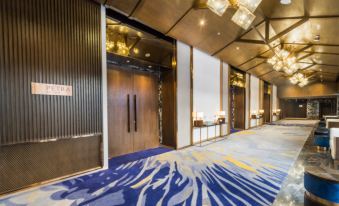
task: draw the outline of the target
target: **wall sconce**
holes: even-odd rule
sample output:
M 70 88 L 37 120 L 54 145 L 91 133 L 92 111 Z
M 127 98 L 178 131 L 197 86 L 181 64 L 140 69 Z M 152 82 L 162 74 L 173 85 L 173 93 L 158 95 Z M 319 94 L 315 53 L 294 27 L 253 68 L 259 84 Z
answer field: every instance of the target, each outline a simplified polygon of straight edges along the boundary
M 257 119 L 258 118 L 258 114 L 256 110 L 255 110 L 251 112 L 251 119 Z
M 259 114 L 262 115 L 264 114 L 264 110 L 260 109 L 262 110 L 259 110 Z
M 193 123 L 194 127 L 201 127 L 204 125 L 203 116 L 204 118 L 204 113 L 202 112 L 193 112 Z
M 219 124 L 223 123 L 222 124 L 225 123 L 226 112 L 224 111 L 220 111 L 217 113 L 218 121 L 217 119 L 218 123 L 221 123 Z

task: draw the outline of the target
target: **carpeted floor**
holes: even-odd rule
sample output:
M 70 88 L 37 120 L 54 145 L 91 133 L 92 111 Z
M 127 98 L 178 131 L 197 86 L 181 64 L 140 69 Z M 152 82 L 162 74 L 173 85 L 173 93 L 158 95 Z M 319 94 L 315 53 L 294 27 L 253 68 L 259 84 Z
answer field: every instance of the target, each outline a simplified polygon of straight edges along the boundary
M 275 199 L 286 176 L 289 169 L 296 159 L 306 140 L 312 131 L 312 127 L 299 125 L 292 120 L 282 125 L 268 125 L 235 133 L 223 140 L 203 147 L 192 147 L 177 151 L 168 151 L 168 149 L 160 148 L 151 151 L 134 154 L 110 160 L 110 169 L 105 171 L 79 177 L 59 183 L 38 188 L 32 191 L 15 194 L 0 200 L 0 205 L 111 205 L 225 205 L 271 205 Z M 155 156 L 149 156 L 150 152 Z

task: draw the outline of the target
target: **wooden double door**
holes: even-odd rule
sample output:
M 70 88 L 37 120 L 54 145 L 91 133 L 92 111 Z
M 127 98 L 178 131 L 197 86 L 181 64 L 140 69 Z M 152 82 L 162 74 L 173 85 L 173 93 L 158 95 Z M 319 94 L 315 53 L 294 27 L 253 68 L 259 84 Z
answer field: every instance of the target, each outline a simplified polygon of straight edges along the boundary
M 145 73 L 137 71 L 118 68 L 114 66 L 108 65 L 108 121 L 109 145 L 109 151 L 110 157 L 113 157 L 159 146 L 158 95 L 158 82 L 156 76 L 149 73 Z

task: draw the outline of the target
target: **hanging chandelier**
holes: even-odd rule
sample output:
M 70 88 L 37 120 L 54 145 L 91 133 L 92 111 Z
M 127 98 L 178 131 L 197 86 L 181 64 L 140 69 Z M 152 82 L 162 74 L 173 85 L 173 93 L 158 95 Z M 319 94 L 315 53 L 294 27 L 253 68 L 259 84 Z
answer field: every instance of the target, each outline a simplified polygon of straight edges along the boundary
M 295 85 L 297 84 L 301 87 L 302 87 L 308 84 L 308 80 L 304 75 L 300 73 L 298 73 L 294 74 L 290 79 L 290 82 Z
M 262 0 L 208 0 L 207 3 L 207 7 L 213 12 L 220 16 L 222 16 L 225 12 L 228 7 L 231 7 L 237 9 L 235 13 L 232 18 L 232 21 L 244 29 L 247 30 L 254 20 L 256 16 L 253 14 L 257 7 L 258 7 Z
M 106 35 L 106 50 L 109 52 L 113 52 L 123 56 L 128 56 L 130 52 L 130 48 L 128 47 L 126 43 L 127 41 L 127 36 L 125 35 L 119 34 L 118 38 L 116 39 L 114 40 L 116 41 L 110 40 L 110 39 L 108 35 Z
M 268 63 L 272 65 L 274 70 L 277 71 L 282 71 L 289 75 L 291 75 L 299 70 L 299 66 L 297 62 L 297 58 L 292 54 L 289 51 L 282 49 L 277 48 L 273 51 L 275 51 L 275 55 L 267 60 Z

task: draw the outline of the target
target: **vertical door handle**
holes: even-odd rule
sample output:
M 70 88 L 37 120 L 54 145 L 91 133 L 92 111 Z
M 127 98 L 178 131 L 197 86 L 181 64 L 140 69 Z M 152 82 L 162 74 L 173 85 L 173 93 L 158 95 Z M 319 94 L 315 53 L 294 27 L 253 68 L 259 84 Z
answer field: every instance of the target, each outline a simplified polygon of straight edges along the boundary
M 136 95 L 134 95 L 134 124 L 135 132 L 137 132 L 137 104 Z
M 130 96 L 128 93 L 127 98 L 127 128 L 129 134 L 130 132 Z

